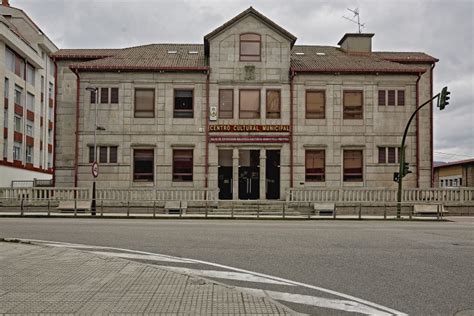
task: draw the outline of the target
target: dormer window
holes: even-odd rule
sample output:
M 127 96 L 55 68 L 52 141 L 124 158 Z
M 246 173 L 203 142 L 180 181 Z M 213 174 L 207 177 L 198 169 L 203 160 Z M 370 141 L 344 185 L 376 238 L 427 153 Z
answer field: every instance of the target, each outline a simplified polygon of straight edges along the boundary
M 240 61 L 261 61 L 261 36 L 258 34 L 250 33 L 240 34 Z

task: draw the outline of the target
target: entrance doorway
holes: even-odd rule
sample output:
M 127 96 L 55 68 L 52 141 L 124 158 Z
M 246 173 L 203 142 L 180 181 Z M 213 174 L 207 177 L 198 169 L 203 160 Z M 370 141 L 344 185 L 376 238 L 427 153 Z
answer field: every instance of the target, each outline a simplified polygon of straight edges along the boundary
M 266 199 L 280 199 L 280 150 L 266 150 L 266 186 L 267 184 L 266 191 Z
M 232 199 L 233 185 L 233 178 L 232 155 L 232 150 L 218 150 L 218 179 L 219 195 L 219 199 L 224 200 L 228 200 Z
M 260 170 L 259 162 L 260 158 L 260 150 L 239 150 L 239 191 L 238 198 L 244 200 L 248 200 L 259 199 L 260 182 L 260 176 L 259 178 Z

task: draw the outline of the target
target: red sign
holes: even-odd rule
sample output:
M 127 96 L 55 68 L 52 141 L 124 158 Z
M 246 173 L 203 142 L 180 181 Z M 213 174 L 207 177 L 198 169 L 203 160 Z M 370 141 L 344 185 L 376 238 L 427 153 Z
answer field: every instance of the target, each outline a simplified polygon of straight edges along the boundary
M 286 143 L 290 141 L 290 136 L 210 136 L 209 141 L 212 143 Z
M 92 165 L 92 175 L 95 177 L 93 178 L 97 178 L 99 173 L 99 170 L 97 162 L 94 162 Z
M 276 133 L 280 132 L 283 133 L 290 132 L 290 128 L 289 125 L 227 125 L 213 124 L 209 126 L 209 132 L 226 132 L 237 133 L 248 132 L 253 133 L 257 132 L 268 133 L 266 132 Z

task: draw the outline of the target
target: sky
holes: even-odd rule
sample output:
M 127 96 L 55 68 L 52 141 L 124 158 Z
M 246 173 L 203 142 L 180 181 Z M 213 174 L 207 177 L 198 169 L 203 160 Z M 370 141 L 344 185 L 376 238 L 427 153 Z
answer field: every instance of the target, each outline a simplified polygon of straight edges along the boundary
M 440 59 L 434 70 L 434 94 L 438 93 L 446 85 L 451 92 L 450 104 L 443 112 L 434 107 L 434 161 L 450 161 L 474 158 L 474 0 L 334 0 L 330 1 L 306 0 L 253 0 L 171 0 L 167 1 L 155 0 L 10 0 L 10 5 L 23 9 L 59 48 L 118 48 L 153 43 L 203 43 L 203 36 L 244 10 L 252 6 L 297 37 L 297 44 L 330 45 L 335 46 L 346 32 L 357 32 L 357 24 L 345 20 L 342 16 L 353 18 L 353 14 L 346 9 L 359 8 L 361 21 L 365 26 L 363 32 L 375 33 L 373 40 L 373 51 L 421 51 Z

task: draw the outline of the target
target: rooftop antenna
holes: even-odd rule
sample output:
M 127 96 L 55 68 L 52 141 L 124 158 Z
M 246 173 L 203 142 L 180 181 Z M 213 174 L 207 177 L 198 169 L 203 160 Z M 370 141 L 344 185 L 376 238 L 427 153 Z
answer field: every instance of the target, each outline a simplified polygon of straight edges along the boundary
M 358 33 L 360 34 L 362 29 L 365 27 L 365 23 L 361 23 L 360 21 L 360 17 L 359 8 L 351 9 L 347 8 L 347 10 L 353 13 L 354 15 L 352 19 L 344 16 L 342 17 L 358 25 Z M 357 17 L 357 20 L 354 20 L 355 17 Z

